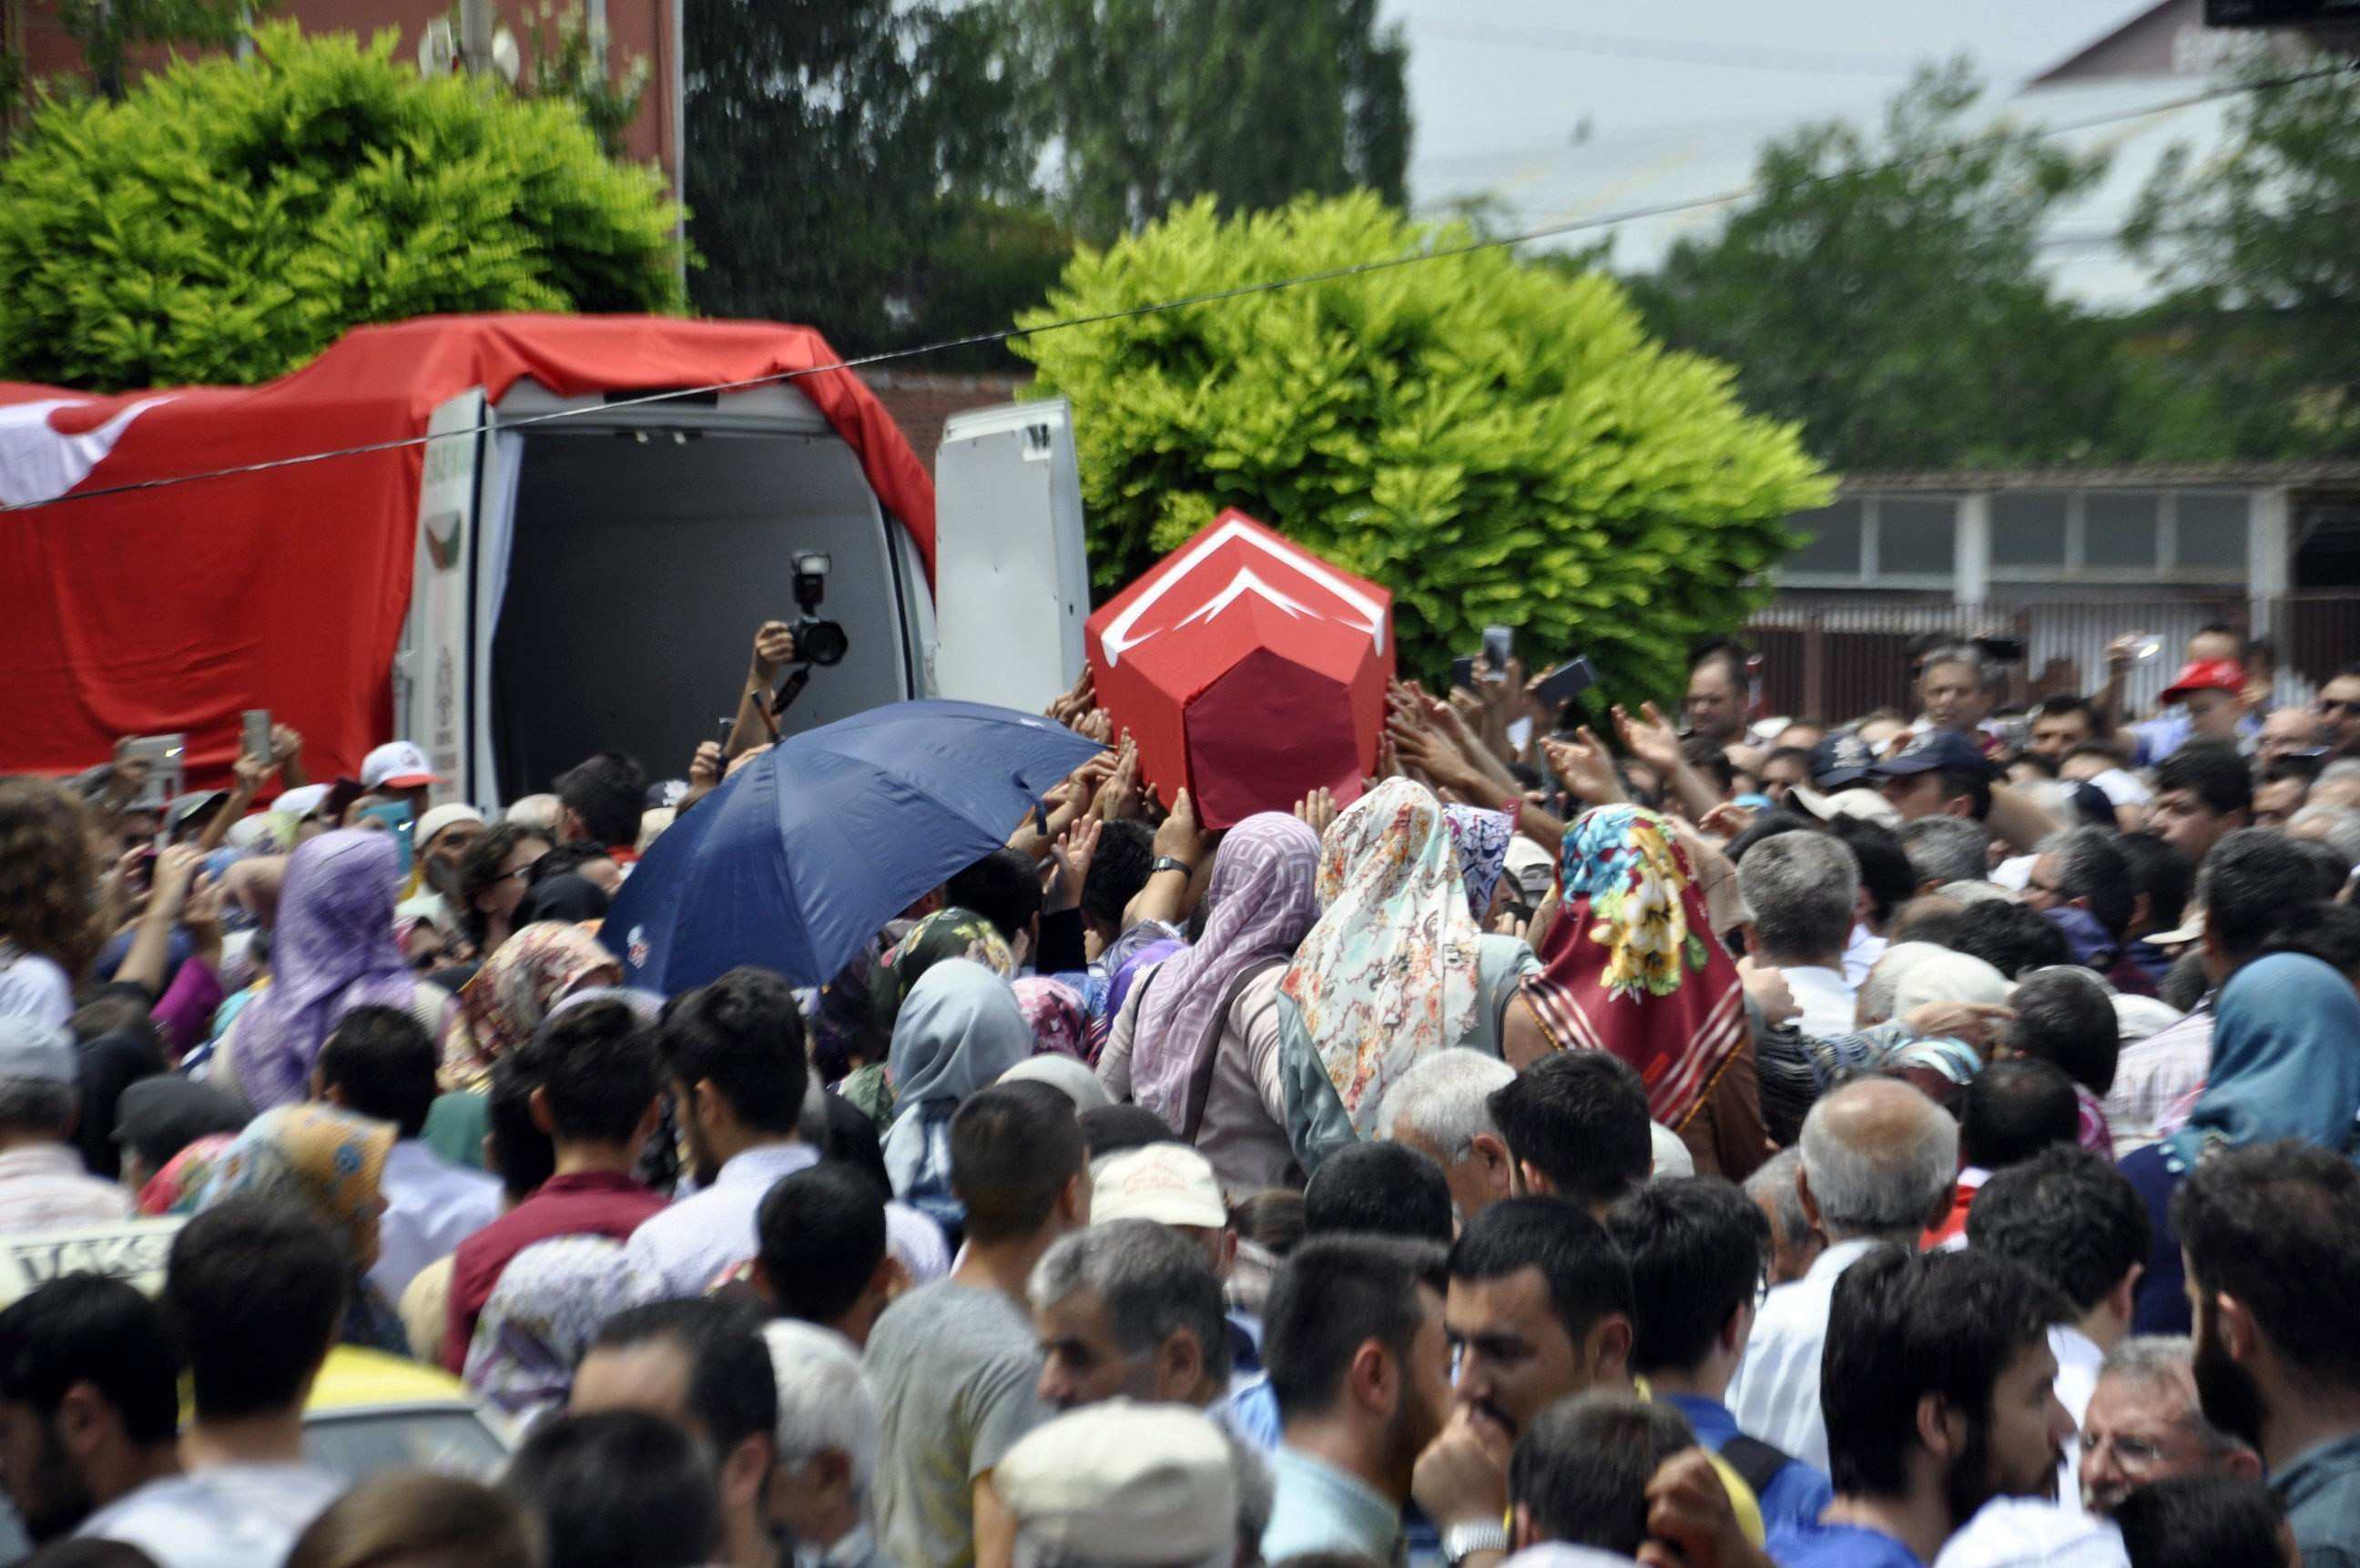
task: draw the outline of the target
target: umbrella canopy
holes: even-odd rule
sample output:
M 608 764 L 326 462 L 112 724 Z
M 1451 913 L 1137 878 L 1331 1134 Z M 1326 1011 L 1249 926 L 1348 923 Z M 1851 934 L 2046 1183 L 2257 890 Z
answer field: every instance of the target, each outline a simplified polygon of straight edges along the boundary
M 1232 508 L 1092 615 L 1085 629 L 1098 701 L 1138 741 L 1142 775 L 1166 801 L 1186 786 L 1205 826 L 1223 828 L 1264 809 L 1284 811 L 1316 787 L 1330 789 L 1339 806 L 1358 797 L 1363 777 L 1373 770 L 1385 718 L 1385 686 L 1393 668 L 1388 592 L 1371 582 L 1348 574 Z
M 660 837 L 618 892 L 600 937 L 627 964 L 629 982 L 671 993 L 705 983 L 739 964 L 761 965 L 807 985 L 826 983 L 894 916 L 949 877 L 999 847 L 1047 791 L 1101 749 L 1096 743 L 1042 718 L 980 704 L 925 699 L 880 707 L 792 737 L 742 769 Z

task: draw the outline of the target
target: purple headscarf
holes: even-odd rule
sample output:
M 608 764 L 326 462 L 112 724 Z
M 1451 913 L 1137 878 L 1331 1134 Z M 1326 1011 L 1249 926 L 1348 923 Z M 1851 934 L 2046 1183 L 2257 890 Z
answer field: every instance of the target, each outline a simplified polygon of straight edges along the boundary
M 1207 896 L 1207 920 L 1198 943 L 1167 960 L 1148 985 L 1135 1029 L 1131 1058 L 1132 1097 L 1175 1127 L 1185 1129 L 1188 1089 L 1208 1053 L 1217 1048 L 1223 1021 L 1218 1014 L 1236 980 L 1253 964 L 1290 957 L 1320 915 L 1316 885 L 1320 851 L 1319 836 L 1290 814 L 1262 813 L 1247 817 L 1229 831 L 1219 849 Z
M 1494 893 L 1504 870 L 1507 852 L 1513 836 L 1513 824 L 1505 812 L 1460 805 L 1445 806 L 1446 824 L 1457 854 L 1470 908 L 1479 924 L 1487 917 Z
M 304 1099 L 312 1065 L 328 1035 L 349 1008 L 372 1004 L 407 1008 L 414 998 L 417 983 L 393 937 L 394 910 L 399 880 L 399 850 L 389 833 L 338 829 L 301 844 L 290 860 L 279 903 L 272 948 L 273 981 L 236 1020 L 232 1053 L 244 1094 L 257 1113 Z

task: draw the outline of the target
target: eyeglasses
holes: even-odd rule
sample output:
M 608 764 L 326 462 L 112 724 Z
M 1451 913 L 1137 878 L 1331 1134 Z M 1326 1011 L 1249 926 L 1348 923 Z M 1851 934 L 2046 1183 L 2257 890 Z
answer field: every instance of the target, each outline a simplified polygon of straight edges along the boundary
M 2112 1433 L 2093 1433 L 2085 1430 L 2078 1437 L 2080 1451 L 2085 1464 L 2103 1450 L 2111 1445 L 2118 1464 L 2127 1469 L 2145 1469 L 2164 1462 L 2166 1455 L 2163 1445 L 2155 1441 Z

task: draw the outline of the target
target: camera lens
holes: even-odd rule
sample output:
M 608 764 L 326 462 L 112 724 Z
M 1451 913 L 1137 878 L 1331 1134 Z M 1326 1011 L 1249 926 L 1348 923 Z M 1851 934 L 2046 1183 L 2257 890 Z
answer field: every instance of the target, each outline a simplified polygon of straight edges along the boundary
M 848 651 L 848 636 L 838 622 L 805 616 L 797 621 L 792 628 L 795 639 L 797 662 L 831 667 L 839 663 Z

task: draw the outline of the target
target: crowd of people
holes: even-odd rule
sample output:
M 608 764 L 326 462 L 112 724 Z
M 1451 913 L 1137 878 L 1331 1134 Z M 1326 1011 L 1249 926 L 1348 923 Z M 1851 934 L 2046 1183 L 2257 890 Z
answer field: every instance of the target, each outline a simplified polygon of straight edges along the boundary
M 0 1479 L 36 1563 L 133 1568 L 1004 1568 L 1651 1563 L 1713 1567 L 2360 1565 L 2360 1364 L 2342 1313 L 2360 1294 L 2360 667 L 2275 710 L 2252 643 L 2208 627 L 2154 716 L 2124 712 L 2120 685 L 2006 713 L 1993 662 L 1972 642 L 1914 651 L 1911 712 L 1767 720 L 1744 649 L 1701 650 L 1680 710 L 1539 711 L 1512 662 L 1441 697 L 1396 683 L 1375 777 L 1207 832 L 1185 789 L 1164 800 L 1086 678 L 1047 712 L 1105 747 L 991 851 L 914 903 L 822 986 L 748 967 L 671 996 L 636 987 L 600 922 L 643 851 L 766 751 L 748 723 L 668 782 L 601 753 L 496 815 L 447 799 L 417 746 L 388 742 L 350 780 L 309 784 L 292 730 L 237 765 L 235 787 L 153 803 L 135 751 L 75 780 L 0 778 L 0 1243 L 169 1233 L 159 1282 L 93 1242 L 0 1310 Z M 473 1404 L 504 1440 L 469 1474 L 425 1442 L 333 1464 L 306 1417 L 336 1366 L 396 1365 Z M 749 692 L 793 655 L 776 625 L 758 636 Z

